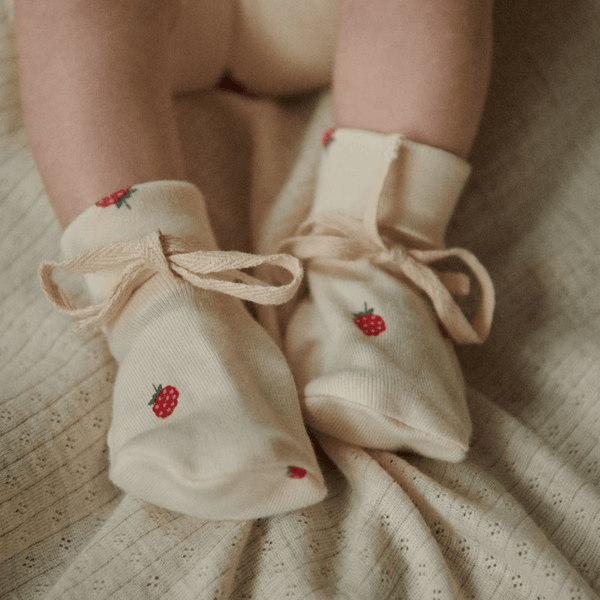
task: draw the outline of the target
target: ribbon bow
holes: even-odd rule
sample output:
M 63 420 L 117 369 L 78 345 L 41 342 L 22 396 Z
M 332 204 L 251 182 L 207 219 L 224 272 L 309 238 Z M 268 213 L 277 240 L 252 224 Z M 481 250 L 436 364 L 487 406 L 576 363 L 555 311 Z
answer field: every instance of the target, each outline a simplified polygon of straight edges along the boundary
M 279 252 L 288 252 L 302 260 L 328 258 L 353 261 L 367 258 L 374 264 L 393 274 L 407 278 L 429 297 L 441 322 L 456 343 L 482 343 L 487 337 L 490 330 L 495 301 L 493 284 L 486 270 L 473 254 L 463 249 L 422 250 L 408 249 L 396 243 L 388 248 L 379 233 L 376 221 L 378 194 L 367 206 L 363 220 L 337 213 L 320 213 L 307 220 L 299 227 L 296 236 L 287 239 L 279 247 Z M 453 256 L 459 258 L 469 267 L 478 281 L 481 292 L 479 303 L 472 321 L 468 321 L 451 295 L 469 295 L 470 280 L 464 273 L 436 273 L 429 265 L 435 262 Z
M 44 262 L 40 265 L 39 272 L 42 288 L 48 299 L 60 312 L 79 319 L 77 330 L 82 331 L 92 331 L 112 324 L 134 291 L 157 273 L 184 280 L 199 288 L 216 291 L 261 304 L 281 304 L 292 298 L 301 283 L 303 271 L 300 261 L 292 256 L 283 254 L 260 256 L 240 252 L 208 251 L 194 251 L 188 242 L 178 237 L 156 231 L 139 240 L 131 242 L 118 242 L 86 252 L 68 262 Z M 78 309 L 67 294 L 53 279 L 53 272 L 57 268 L 77 274 L 88 274 L 121 265 L 125 267 L 106 300 L 101 303 Z M 262 265 L 269 264 L 285 268 L 292 276 L 292 282 L 279 286 L 269 285 L 240 271 Z

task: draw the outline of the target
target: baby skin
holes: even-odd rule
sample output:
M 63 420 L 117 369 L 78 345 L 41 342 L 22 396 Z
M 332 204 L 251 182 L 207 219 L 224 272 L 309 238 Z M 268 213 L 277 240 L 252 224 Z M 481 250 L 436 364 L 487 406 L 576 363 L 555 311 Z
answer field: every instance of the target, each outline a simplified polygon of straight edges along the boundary
M 445 229 L 469 172 L 467 161 L 478 127 L 488 86 L 491 57 L 491 2 L 486 0 L 337 0 L 337 37 L 333 72 L 295 78 L 288 70 L 266 74 L 246 66 L 236 45 L 234 0 L 216 3 L 203 0 L 47 0 L 18 0 L 14 10 L 22 101 L 28 139 L 52 207 L 65 230 L 61 242 L 65 269 L 84 275 L 92 306 L 78 310 L 52 280 L 52 263 L 40 269 L 45 292 L 61 311 L 79 317 L 82 329 L 101 329 L 118 364 L 109 436 L 110 480 L 127 492 L 168 509 L 207 519 L 251 519 L 295 510 L 322 501 L 327 491 L 304 423 L 347 442 L 369 447 L 412 451 L 443 460 L 461 460 L 467 451 L 470 425 L 461 376 L 451 342 L 482 342 L 488 333 L 494 297 L 487 273 L 468 252 L 454 252 L 469 264 L 485 292 L 483 306 L 471 324 L 457 314 L 450 293 L 464 293 L 465 283 L 460 277 L 438 277 L 428 265 L 452 252 L 444 247 Z M 182 92 L 213 87 L 226 69 L 256 97 L 274 97 L 308 92 L 332 82 L 333 128 L 324 139 L 317 189 L 307 222 L 275 255 L 260 256 L 218 250 L 201 191 L 187 180 L 172 98 Z M 288 323 L 283 352 L 247 310 L 241 300 L 278 305 L 293 298 L 301 278 L 303 261 L 309 289 Z M 267 263 L 289 270 L 292 283 L 267 287 L 242 271 Z M 343 239 L 332 252 L 331 238 Z

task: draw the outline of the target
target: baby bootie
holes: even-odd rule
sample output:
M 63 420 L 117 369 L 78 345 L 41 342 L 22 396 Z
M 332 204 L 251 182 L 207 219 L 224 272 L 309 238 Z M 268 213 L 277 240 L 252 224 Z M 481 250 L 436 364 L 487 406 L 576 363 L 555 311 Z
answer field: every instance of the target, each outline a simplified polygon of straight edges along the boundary
M 447 461 L 461 461 L 468 449 L 471 428 L 462 373 L 451 343 L 480 343 L 489 332 L 494 303 L 493 286 L 484 268 L 471 253 L 460 249 L 444 249 L 445 229 L 471 169 L 465 161 L 447 152 L 408 141 L 399 134 L 382 134 L 363 130 L 339 129 L 326 133 L 314 203 L 308 217 L 296 234 L 279 247 L 305 261 L 308 295 L 299 304 L 288 324 L 284 348 L 300 389 L 304 419 L 317 430 L 355 445 L 394 451 L 405 450 Z M 471 324 L 451 296 L 468 294 L 470 278 L 462 273 L 438 273 L 431 265 L 452 256 L 464 261 L 479 281 L 481 301 Z
M 282 353 L 261 326 L 250 316 L 241 300 L 270 304 L 285 302 L 295 293 L 302 276 L 302 267 L 294 257 L 283 255 L 257 256 L 243 253 L 219 251 L 208 221 L 204 200 L 196 186 L 185 182 L 165 181 L 140 184 L 113 194 L 86 209 L 67 227 L 60 242 L 66 263 L 43 263 L 39 271 L 44 292 L 60 311 L 80 318 L 79 329 L 87 330 L 102 327 L 112 353 L 119 365 L 115 384 L 112 419 L 108 435 L 110 479 L 126 492 L 162 507 L 196 517 L 212 519 L 251 519 L 289 511 L 320 502 L 327 492 L 302 419 L 295 384 Z M 78 309 L 52 278 L 54 267 L 84 275 L 92 305 Z M 287 269 L 290 282 L 280 286 L 268 286 L 241 271 L 263 263 Z

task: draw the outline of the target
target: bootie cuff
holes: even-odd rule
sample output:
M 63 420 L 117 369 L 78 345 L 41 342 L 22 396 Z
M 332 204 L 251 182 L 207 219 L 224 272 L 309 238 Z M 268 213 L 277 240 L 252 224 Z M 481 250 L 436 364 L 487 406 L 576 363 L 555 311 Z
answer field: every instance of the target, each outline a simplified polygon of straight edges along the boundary
M 419 245 L 431 248 L 443 248 L 448 223 L 471 172 L 471 167 L 468 162 L 446 151 L 405 139 L 400 133 L 388 134 L 356 129 L 338 128 L 329 136 L 323 152 L 315 200 L 310 214 L 333 211 L 359 218 L 364 214 L 364 202 L 374 187 L 381 186 L 378 220 L 379 227 L 390 228 L 400 232 Z

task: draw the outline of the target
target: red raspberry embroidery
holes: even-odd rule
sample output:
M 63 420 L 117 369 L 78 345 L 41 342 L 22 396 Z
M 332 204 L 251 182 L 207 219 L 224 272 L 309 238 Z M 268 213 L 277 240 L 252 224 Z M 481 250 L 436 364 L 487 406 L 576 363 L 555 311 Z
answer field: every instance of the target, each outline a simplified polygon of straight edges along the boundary
M 154 385 L 155 393 L 149 403 L 153 407 L 152 410 L 156 416 L 163 419 L 169 417 L 173 412 L 178 403 L 179 391 L 174 387 L 169 385 L 163 388 L 160 384 L 158 387 Z
M 295 466 L 291 466 L 289 467 L 288 468 L 288 477 L 291 478 L 297 479 L 301 479 L 305 477 L 307 472 L 303 469 L 299 467 Z
M 132 209 L 126 201 L 136 190 L 130 187 L 125 189 L 120 190 L 110 195 L 95 203 L 99 207 L 104 208 L 116 204 L 117 208 L 120 208 L 124 203 L 128 209 Z
M 364 312 L 354 314 L 355 319 L 354 322 L 367 336 L 376 336 L 386 330 L 385 322 L 381 316 L 374 314 L 374 309 L 367 309 L 367 303 L 365 303 L 365 308 Z
M 333 137 L 335 132 L 335 128 L 332 128 L 327 130 L 324 134 L 322 139 L 322 143 L 323 147 L 326 147 L 331 141 Z

